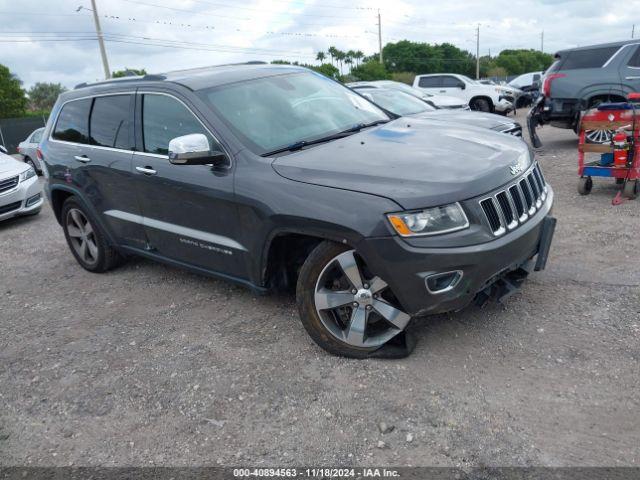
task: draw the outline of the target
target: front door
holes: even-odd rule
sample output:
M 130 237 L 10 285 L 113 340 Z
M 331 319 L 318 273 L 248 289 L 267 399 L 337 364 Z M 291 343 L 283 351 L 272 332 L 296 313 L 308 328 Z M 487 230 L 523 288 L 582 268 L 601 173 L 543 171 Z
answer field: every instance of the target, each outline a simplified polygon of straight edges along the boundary
M 236 277 L 245 278 L 244 257 L 247 253 L 245 247 L 236 241 L 238 221 L 233 188 L 233 164 L 228 168 L 216 168 L 205 165 L 174 165 L 168 161 L 168 146 L 171 139 L 188 134 L 201 133 L 207 136 L 212 150 L 225 150 L 184 101 L 174 96 L 161 93 L 138 94 L 137 105 L 139 151 L 134 154 L 133 164 L 136 175 L 137 192 L 146 233 L 149 241 L 148 250 L 163 257 L 189 265 Z

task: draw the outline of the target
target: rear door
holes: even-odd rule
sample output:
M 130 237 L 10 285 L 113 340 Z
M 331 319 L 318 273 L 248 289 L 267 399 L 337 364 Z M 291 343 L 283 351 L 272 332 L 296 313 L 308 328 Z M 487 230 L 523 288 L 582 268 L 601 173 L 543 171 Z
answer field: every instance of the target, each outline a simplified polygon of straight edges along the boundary
M 239 224 L 234 196 L 233 179 L 233 160 L 230 168 L 216 168 L 205 165 L 174 165 L 168 161 L 168 146 L 171 139 L 188 134 L 200 133 L 206 136 L 212 149 L 226 151 L 186 98 L 163 92 L 140 92 L 137 98 L 137 140 L 140 150 L 134 154 L 134 169 L 136 173 L 136 188 L 151 252 L 178 262 L 237 277 L 246 277 L 245 258 L 247 252 L 244 246 L 237 242 Z
M 623 92 L 626 94 L 633 92 L 640 92 L 640 45 L 636 44 L 627 46 L 625 55 L 621 59 L 619 70 Z
M 418 87 L 428 93 L 432 95 L 437 95 L 442 86 L 441 79 L 443 77 L 435 75 L 437 76 L 432 76 L 420 77 L 418 81 Z
M 83 199 L 89 202 L 100 219 L 110 230 L 118 244 L 143 247 L 146 243 L 142 226 L 121 219 L 123 213 L 130 215 L 139 215 L 139 208 L 134 190 L 131 170 L 133 133 L 132 128 L 134 94 L 130 93 L 118 93 L 67 101 L 62 107 L 49 142 L 49 157 L 56 163 L 67 165 L 67 182 L 73 184 L 82 194 Z

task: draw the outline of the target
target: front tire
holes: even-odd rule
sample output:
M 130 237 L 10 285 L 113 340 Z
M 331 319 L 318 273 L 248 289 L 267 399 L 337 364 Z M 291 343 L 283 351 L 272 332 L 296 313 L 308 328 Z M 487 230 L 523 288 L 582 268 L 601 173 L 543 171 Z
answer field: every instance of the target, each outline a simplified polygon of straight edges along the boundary
M 587 195 L 591 192 L 593 184 L 592 178 L 589 176 L 587 177 L 581 177 L 578 182 L 578 193 L 581 195 Z
M 72 196 L 64 202 L 61 213 L 62 225 L 66 240 L 72 253 L 80 265 L 85 269 L 91 272 L 98 273 L 106 272 L 121 263 L 122 258 L 115 249 L 108 245 L 107 239 L 100 229 L 77 199 Z
M 326 241 L 316 247 L 307 258 L 300 271 L 296 293 L 298 309 L 303 326 L 314 341 L 321 347 L 330 353 L 353 358 L 365 358 L 380 348 L 390 340 L 405 329 L 411 318 L 408 314 L 402 311 L 397 301 L 384 280 L 370 273 L 362 258 L 350 247 L 332 242 Z
M 481 98 L 479 99 L 475 99 L 472 104 L 472 109 L 477 111 L 486 112 L 491 112 L 491 107 L 488 100 Z

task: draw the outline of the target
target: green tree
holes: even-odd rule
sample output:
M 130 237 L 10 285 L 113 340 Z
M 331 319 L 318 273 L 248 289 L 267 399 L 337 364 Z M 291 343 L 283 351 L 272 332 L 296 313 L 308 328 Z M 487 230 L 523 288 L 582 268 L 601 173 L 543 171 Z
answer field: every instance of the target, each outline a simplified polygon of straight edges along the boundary
M 318 52 L 316 56 L 316 60 L 317 60 L 322 64 L 326 57 L 326 56 L 325 52 L 321 51 L 319 52 Z
M 125 69 L 112 72 L 112 78 L 117 78 L 131 76 L 137 76 L 144 75 L 147 73 L 145 69 L 144 68 L 140 69 L 132 69 L 125 67 Z
M 448 72 L 469 75 L 474 75 L 475 69 L 475 56 L 448 43 L 431 45 L 426 43 L 414 42 L 403 40 L 398 42 L 386 44 L 383 49 L 383 55 L 385 66 L 389 72 L 415 72 L 419 74 Z
M 331 59 L 331 64 L 335 64 L 334 63 L 336 56 L 339 51 L 335 46 L 330 46 L 328 49 L 327 53 L 328 53 Z
M 28 103 L 24 90 L 21 86 L 21 81 L 5 66 L 0 64 L 0 118 L 16 117 L 24 115 Z
M 60 94 L 66 91 L 66 89 L 63 85 L 59 83 L 38 82 L 28 90 L 27 94 L 29 98 L 31 109 L 36 110 L 41 110 L 50 111 L 55 103 Z
M 364 58 L 364 54 L 362 51 L 358 50 L 356 52 L 355 50 L 353 57 L 356 61 L 356 66 L 358 66 L 360 65 L 360 61 Z
M 517 75 L 528 72 L 544 70 L 550 66 L 553 61 L 553 55 L 543 53 L 537 50 L 529 49 L 520 49 L 516 50 L 511 49 L 501 51 L 499 55 L 494 60 L 495 66 L 500 67 L 507 71 L 509 75 Z
M 319 66 L 311 65 L 302 65 L 304 66 L 333 79 L 338 79 L 339 75 L 339 70 L 333 65 L 329 63 L 325 63 Z
M 390 79 L 390 75 L 385 68 L 385 66 L 381 64 L 376 60 L 371 60 L 361 64 L 357 67 L 352 69 L 351 75 L 361 81 L 369 81 Z

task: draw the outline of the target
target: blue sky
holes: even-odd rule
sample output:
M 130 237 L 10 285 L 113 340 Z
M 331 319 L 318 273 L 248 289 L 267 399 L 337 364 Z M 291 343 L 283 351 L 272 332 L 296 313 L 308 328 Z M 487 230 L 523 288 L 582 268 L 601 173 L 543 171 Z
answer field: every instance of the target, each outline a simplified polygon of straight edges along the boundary
M 316 52 L 333 45 L 344 50 L 359 49 L 368 54 L 377 52 L 377 8 L 382 12 L 383 43 L 405 39 L 435 43 L 450 42 L 463 49 L 475 52 L 475 27 L 481 23 L 481 54 L 495 54 L 506 48 L 540 48 L 540 34 L 544 29 L 545 51 L 630 38 L 633 23 L 638 23 L 636 36 L 640 37 L 640 0 L 630 0 L 622 3 L 605 0 L 503 0 L 432 2 L 421 0 L 351 0 L 261 0 L 241 2 L 234 0 L 96 0 L 107 42 L 107 50 L 111 69 L 143 67 L 152 72 L 238 61 L 283 59 L 313 62 Z M 37 81 L 60 82 L 69 87 L 81 82 L 100 79 L 102 72 L 97 42 L 92 39 L 94 28 L 91 11 L 85 9 L 75 12 L 79 6 L 90 8 L 91 0 L 0 0 L 0 63 L 7 65 L 28 87 Z

